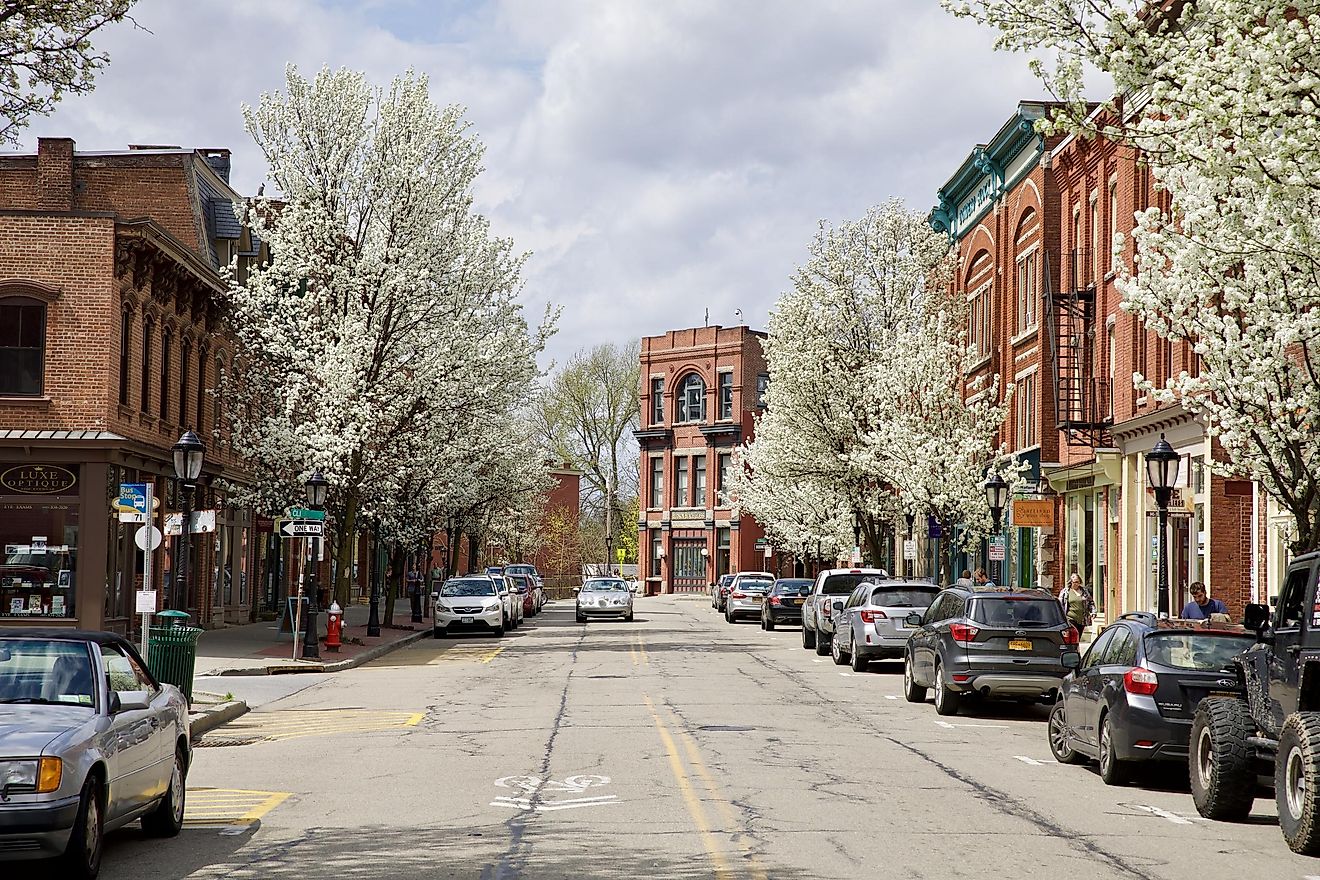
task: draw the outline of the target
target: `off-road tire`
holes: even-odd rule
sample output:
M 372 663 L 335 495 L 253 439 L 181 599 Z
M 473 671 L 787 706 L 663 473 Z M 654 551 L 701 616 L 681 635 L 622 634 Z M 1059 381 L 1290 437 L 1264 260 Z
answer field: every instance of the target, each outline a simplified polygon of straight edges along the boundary
M 1254 801 L 1257 782 L 1252 749 L 1247 739 L 1256 732 L 1247 702 L 1237 698 L 1212 697 L 1202 700 L 1197 706 L 1189 739 L 1189 781 L 1194 803 L 1199 814 L 1208 819 L 1224 821 L 1241 821 L 1249 815 Z
M 855 636 L 850 637 L 850 657 L 852 670 L 857 673 L 863 673 L 867 671 L 869 666 L 869 660 L 859 654 L 856 648 Z
M 905 699 L 911 703 L 924 703 L 927 698 L 927 688 L 916 683 L 912 671 L 912 662 L 909 655 L 904 660 L 904 671 L 903 682 Z
M 177 748 L 170 778 L 165 795 L 153 811 L 142 817 L 141 824 L 144 832 L 149 836 L 163 838 L 176 837 L 182 830 L 186 795 L 187 758 L 182 748 Z
M 1281 832 L 1290 849 L 1299 854 L 1310 856 L 1320 855 L 1320 712 L 1296 712 L 1286 718 L 1280 736 L 1275 769 L 1275 794 Z
M 804 623 L 802 630 L 802 645 L 804 649 L 811 649 L 815 647 L 817 642 L 816 634 L 814 629 L 807 628 Z
M 99 873 L 104 833 L 103 802 L 100 795 L 100 786 L 96 779 L 89 777 L 82 788 L 79 807 L 66 849 L 59 859 L 59 869 L 57 876 L 71 878 L 75 880 L 93 880 Z M 89 836 L 94 837 L 89 846 Z
M 1066 731 L 1066 725 L 1064 721 L 1064 705 L 1060 702 L 1055 705 L 1050 714 L 1048 724 L 1048 736 L 1051 753 L 1057 762 L 1065 764 L 1083 764 L 1086 758 L 1067 744 Z
M 940 664 L 936 664 L 934 671 L 935 687 L 934 703 L 937 714 L 944 716 L 953 716 L 958 713 L 961 701 L 961 694 L 950 689 L 945 682 Z
M 1118 759 L 1114 745 L 1112 732 L 1110 724 L 1110 717 L 1102 718 L 1098 745 L 1101 780 L 1107 785 L 1120 786 L 1127 785 L 1132 776 L 1132 763 Z

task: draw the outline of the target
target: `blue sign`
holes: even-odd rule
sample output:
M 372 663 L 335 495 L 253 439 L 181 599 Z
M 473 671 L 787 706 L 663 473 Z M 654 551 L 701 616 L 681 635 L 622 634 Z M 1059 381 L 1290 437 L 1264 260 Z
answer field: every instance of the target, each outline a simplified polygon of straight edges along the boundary
M 928 517 L 928 538 L 942 538 L 942 528 L 940 523 L 933 517 Z
M 147 513 L 147 484 L 120 484 L 120 499 L 118 507 L 122 509 L 133 509 L 141 513 Z

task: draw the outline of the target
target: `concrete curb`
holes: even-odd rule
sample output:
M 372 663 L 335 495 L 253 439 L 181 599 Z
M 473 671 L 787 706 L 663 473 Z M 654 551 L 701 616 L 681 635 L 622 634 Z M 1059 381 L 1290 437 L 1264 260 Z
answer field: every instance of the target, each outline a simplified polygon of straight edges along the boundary
M 304 663 L 297 665 L 280 664 L 262 667 L 227 669 L 206 673 L 215 676 L 250 676 L 319 673 L 333 673 L 354 668 L 424 638 L 430 638 L 432 633 L 430 628 L 426 628 L 389 643 L 376 646 L 360 655 L 341 661 L 329 663 Z
M 233 700 L 219 705 L 215 708 L 199 714 L 195 717 L 190 718 L 190 737 L 194 739 L 209 731 L 241 716 L 249 711 L 247 703 L 241 700 Z

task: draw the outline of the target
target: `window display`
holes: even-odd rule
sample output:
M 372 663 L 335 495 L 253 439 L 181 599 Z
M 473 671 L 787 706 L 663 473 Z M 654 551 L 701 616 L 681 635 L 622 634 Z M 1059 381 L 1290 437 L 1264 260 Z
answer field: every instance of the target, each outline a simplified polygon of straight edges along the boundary
M 24 465 L 3 469 L 0 479 L 0 618 L 74 618 L 79 530 L 79 506 L 76 493 L 77 471 L 53 465 Z

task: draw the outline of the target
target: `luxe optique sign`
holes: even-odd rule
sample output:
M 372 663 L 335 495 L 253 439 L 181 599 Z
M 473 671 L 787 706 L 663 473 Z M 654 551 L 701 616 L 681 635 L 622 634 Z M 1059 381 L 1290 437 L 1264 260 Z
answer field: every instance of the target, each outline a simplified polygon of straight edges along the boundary
M 34 464 L 12 467 L 0 473 L 0 493 L 27 494 L 68 494 L 76 487 L 77 477 L 75 472 L 60 466 L 45 464 Z

